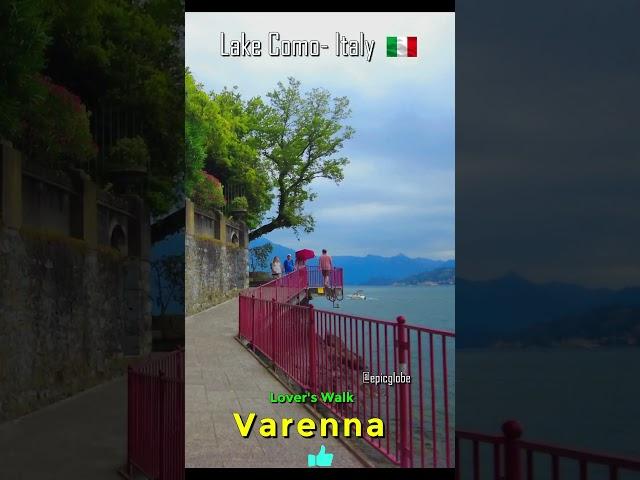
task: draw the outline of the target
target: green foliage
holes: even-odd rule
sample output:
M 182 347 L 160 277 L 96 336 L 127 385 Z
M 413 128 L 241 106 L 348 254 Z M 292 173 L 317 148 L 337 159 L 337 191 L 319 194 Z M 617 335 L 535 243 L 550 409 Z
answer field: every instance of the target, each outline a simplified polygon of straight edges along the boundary
M 90 161 L 97 153 L 97 148 L 93 141 L 90 130 L 89 117 L 85 107 L 77 96 L 71 93 L 65 88 L 55 84 L 47 79 L 38 79 L 45 93 L 39 101 L 34 102 L 24 115 L 24 125 L 23 130 L 16 142 L 21 151 L 30 159 L 55 167 L 59 167 L 71 164 L 79 164 Z
M 207 154 L 207 133 L 210 129 L 206 122 L 209 105 L 209 99 L 202 89 L 201 85 L 197 84 L 187 68 L 185 74 L 185 187 L 185 196 L 192 198 L 195 188 L 203 179 L 202 171 L 203 171 Z
M 127 0 L 70 0 L 63 2 L 47 2 L 47 17 L 51 19 L 51 35 L 53 40 L 47 52 L 48 63 L 46 72 L 55 82 L 66 86 L 81 97 L 90 110 L 111 109 L 133 115 L 142 124 L 141 135 L 147 146 L 150 158 L 147 200 L 155 214 L 163 213 L 177 201 L 181 194 L 184 172 L 184 128 L 182 83 L 183 79 L 183 58 L 182 46 L 178 40 L 178 33 L 183 26 L 184 16 L 181 2 L 166 0 L 151 0 L 143 2 L 131 2 Z M 117 125 L 106 125 L 115 132 Z
M 226 184 L 231 184 L 243 191 L 248 203 L 247 225 L 251 228 L 256 228 L 270 207 L 273 199 L 271 183 L 255 145 L 256 141 L 254 136 L 256 121 L 254 114 L 256 100 L 245 102 L 237 92 L 228 90 L 217 93 L 206 93 L 202 84 L 197 83 L 187 68 L 185 72 L 185 131 L 186 153 L 185 192 L 189 198 L 199 178 L 199 173 L 204 168 L 215 173 L 218 178 Z
M 44 11 L 44 0 L 7 0 L 0 3 L 0 136 L 15 141 L 20 132 L 20 125 L 24 107 L 30 108 L 32 102 L 42 98 L 44 94 L 42 86 L 37 82 L 37 74 L 44 68 L 45 59 L 44 54 L 46 46 L 50 39 L 47 34 L 48 21 Z
M 150 160 L 148 149 L 144 139 L 139 136 L 131 138 L 123 138 L 117 141 L 115 145 L 111 149 L 109 155 L 109 164 L 112 169 L 123 169 L 132 168 L 137 169 L 142 168 L 146 168 Z
M 240 196 L 232 199 L 231 203 L 230 201 L 230 206 L 232 210 L 247 210 L 248 208 L 248 201 L 246 197 L 244 196 Z
M 29 148 L 29 156 L 59 164 L 91 160 L 93 148 L 88 147 L 85 122 L 77 116 L 73 119 L 53 105 L 62 98 L 53 96 L 36 82 L 38 72 L 51 78 L 53 84 L 62 86 L 77 95 L 90 111 L 114 110 L 135 118 L 147 146 L 150 159 L 147 198 L 153 213 L 162 214 L 180 199 L 184 180 L 184 130 L 182 81 L 183 50 L 179 38 L 184 26 L 183 2 L 170 0 L 150 0 L 143 2 L 131 2 L 127 0 L 69 0 L 62 2 L 47 2 L 43 0 L 9 0 L 0 3 L 0 135 Z M 107 178 L 102 169 L 109 170 L 109 164 L 88 163 L 92 177 L 98 180 Z M 108 138 L 116 138 L 120 124 L 104 124 Z M 21 125 L 25 125 L 30 131 L 22 133 Z M 77 130 L 70 128 L 75 123 Z
M 222 208 L 224 206 L 225 202 L 222 185 L 213 177 L 205 173 L 201 173 L 200 178 L 195 184 L 192 193 L 192 199 L 195 205 L 205 210 L 210 211 Z
M 259 269 L 267 269 L 268 261 L 274 246 L 270 243 L 265 243 L 264 245 L 253 247 L 249 249 L 250 261 L 250 266 L 251 272 L 255 272 Z

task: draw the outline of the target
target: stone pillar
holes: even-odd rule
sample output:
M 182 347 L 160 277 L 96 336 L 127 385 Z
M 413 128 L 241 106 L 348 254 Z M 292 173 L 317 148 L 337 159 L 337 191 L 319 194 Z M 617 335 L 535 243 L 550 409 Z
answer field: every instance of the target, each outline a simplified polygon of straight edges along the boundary
M 2 170 L 2 186 L 1 190 L 2 194 L 1 204 L 2 212 L 2 221 L 6 226 L 17 230 L 22 227 L 22 179 L 21 156 L 19 152 L 13 148 L 10 142 L 2 141 L 0 145 L 1 150 Z
M 150 213 L 148 208 L 143 199 L 136 195 L 126 195 L 129 206 L 129 210 L 133 217 L 129 219 L 127 231 L 128 239 L 128 252 L 129 256 L 136 256 L 143 260 L 148 260 L 150 252 L 151 235 L 150 220 Z
M 240 230 L 240 235 L 242 235 L 241 244 L 243 249 L 244 255 L 244 264 L 247 266 L 244 270 L 244 284 L 241 288 L 249 288 L 249 228 L 246 222 L 240 222 L 241 229 Z
M 225 215 L 221 212 L 219 212 L 220 236 L 219 240 L 224 244 L 226 244 L 227 240 L 227 232 L 226 219 Z
M 195 216 L 194 205 L 192 201 L 186 198 L 185 211 L 186 216 L 185 221 L 185 225 L 186 235 L 195 236 Z
M 240 223 L 239 221 L 241 228 L 241 234 L 240 245 L 245 248 L 249 249 L 249 233 L 247 224 L 243 221 L 241 221 Z
M 150 266 L 149 262 L 150 250 L 150 217 L 149 210 L 142 198 L 136 195 L 127 195 L 129 203 L 129 210 L 135 218 L 129 220 L 128 229 L 129 243 L 126 273 L 125 295 L 126 301 L 125 312 L 125 326 L 127 338 L 125 353 L 132 354 L 145 355 L 151 351 L 152 343 L 152 329 L 150 283 Z
M 94 249 L 97 247 L 98 241 L 98 222 L 97 199 L 97 185 L 92 181 L 88 175 L 83 175 L 82 220 L 82 237 L 89 248 Z

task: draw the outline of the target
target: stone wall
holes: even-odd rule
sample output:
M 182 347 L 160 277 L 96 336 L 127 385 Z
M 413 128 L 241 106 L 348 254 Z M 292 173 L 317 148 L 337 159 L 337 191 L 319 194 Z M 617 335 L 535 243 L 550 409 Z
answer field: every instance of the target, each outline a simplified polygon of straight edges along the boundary
M 249 284 L 248 266 L 249 256 L 247 247 L 248 241 L 248 233 L 246 225 L 241 221 L 233 221 L 225 218 L 220 212 L 216 212 L 215 217 L 223 226 L 228 226 L 235 232 L 239 232 L 241 239 L 226 239 L 227 228 L 215 228 L 215 235 L 200 234 L 196 229 L 198 215 L 191 202 L 187 201 L 186 215 L 185 258 L 185 307 L 187 315 L 191 315 L 211 307 L 233 296 L 243 289 L 248 288 Z
M 127 272 L 141 268 L 140 261 L 135 262 L 110 251 L 88 250 L 83 242 L 63 237 L 50 237 L 33 232 L 3 228 L 0 232 L 0 362 L 0 420 L 16 417 L 66 397 L 113 376 L 121 368 L 125 345 L 141 326 L 127 321 L 128 308 L 125 299 L 128 289 L 126 284 Z M 146 342 L 140 338 L 142 350 Z
M 187 235 L 185 241 L 185 304 L 188 316 L 194 314 L 216 305 L 238 293 L 239 291 L 248 287 L 248 249 L 224 244 L 217 240 Z
M 77 226 L 66 233 L 61 222 L 60 228 L 50 224 L 40 225 L 32 218 L 24 219 L 33 210 L 22 208 L 23 194 L 20 179 L 22 168 L 20 155 L 7 144 L 3 144 L 0 154 L 2 203 L 0 211 L 0 421 L 14 418 L 64 398 L 124 372 L 125 356 L 147 354 L 150 350 L 152 341 L 149 290 L 148 236 L 149 222 L 144 204 L 135 196 L 124 198 L 127 239 L 122 249 L 98 243 L 98 228 L 96 188 L 87 177 L 79 182 L 80 188 L 75 196 L 81 200 Z M 44 176 L 38 180 L 50 186 Z

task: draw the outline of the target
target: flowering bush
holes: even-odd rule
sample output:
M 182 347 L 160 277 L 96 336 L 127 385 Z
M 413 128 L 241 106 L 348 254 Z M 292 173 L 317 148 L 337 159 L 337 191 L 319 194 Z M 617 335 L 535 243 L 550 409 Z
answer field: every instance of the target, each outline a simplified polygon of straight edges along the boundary
M 209 211 L 222 208 L 225 204 L 225 202 L 222 185 L 218 179 L 204 171 L 202 171 L 199 179 L 197 180 L 193 190 L 192 199 L 195 205 Z
M 40 78 L 39 82 L 44 88 L 44 94 L 25 115 L 23 134 L 18 142 L 21 150 L 31 159 L 54 166 L 60 166 L 87 162 L 95 158 L 98 148 L 92 138 L 89 121 L 89 115 L 80 98 L 61 86 L 53 83 L 48 78 Z

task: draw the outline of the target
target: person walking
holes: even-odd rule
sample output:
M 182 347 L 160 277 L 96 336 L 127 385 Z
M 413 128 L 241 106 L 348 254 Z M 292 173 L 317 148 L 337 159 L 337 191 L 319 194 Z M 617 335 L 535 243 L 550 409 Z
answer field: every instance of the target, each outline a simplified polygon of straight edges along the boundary
M 288 254 L 284 263 L 284 273 L 287 274 L 292 273 L 294 270 L 294 262 L 292 258 L 291 254 Z
M 282 265 L 278 256 L 275 256 L 271 264 L 272 277 L 275 279 L 280 277 L 282 273 Z
M 332 258 L 327 254 L 327 250 L 323 248 L 319 261 L 319 265 L 322 272 L 324 282 L 324 287 L 327 288 L 329 287 L 329 279 L 333 268 L 332 263 Z

